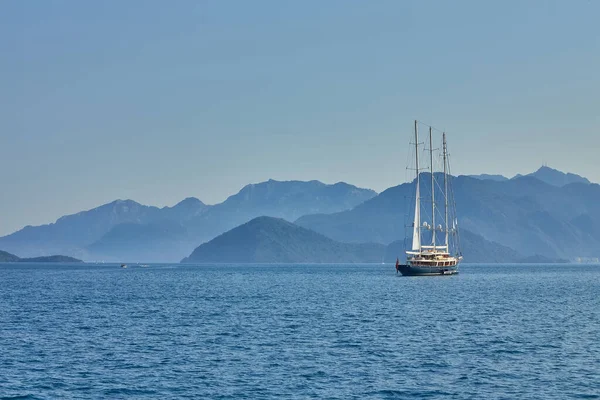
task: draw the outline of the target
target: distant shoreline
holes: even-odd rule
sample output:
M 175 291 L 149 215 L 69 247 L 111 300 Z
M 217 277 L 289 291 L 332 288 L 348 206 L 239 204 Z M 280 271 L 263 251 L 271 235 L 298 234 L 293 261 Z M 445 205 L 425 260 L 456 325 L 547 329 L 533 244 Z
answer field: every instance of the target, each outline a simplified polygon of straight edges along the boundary
M 13 254 L 4 251 L 0 251 L 0 262 L 5 263 L 66 263 L 84 263 L 84 261 L 82 260 L 67 256 L 61 255 L 42 256 L 36 257 L 22 258 Z

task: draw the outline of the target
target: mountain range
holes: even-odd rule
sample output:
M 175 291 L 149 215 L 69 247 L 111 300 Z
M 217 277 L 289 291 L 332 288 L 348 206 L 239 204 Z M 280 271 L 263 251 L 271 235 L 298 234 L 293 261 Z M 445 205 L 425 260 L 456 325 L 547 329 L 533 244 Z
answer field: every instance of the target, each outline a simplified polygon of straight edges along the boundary
M 345 243 L 333 240 L 325 236 L 282 219 L 267 217 L 258 217 L 227 232 L 196 248 L 189 257 L 183 258 L 182 263 L 378 263 L 382 262 L 393 263 L 404 254 L 404 241 L 395 241 L 386 246 L 378 243 Z M 480 236 L 465 230 L 463 237 L 466 243 L 464 250 L 471 262 L 485 262 L 489 263 L 558 262 L 565 261 L 540 256 L 526 257 L 509 248 L 486 240 Z
M 337 242 L 313 231 L 301 227 L 282 219 L 270 217 L 258 217 L 235 228 L 196 248 L 189 257 L 181 261 L 185 263 L 213 263 L 217 262 L 238 263 L 355 263 L 382 262 L 386 246 L 374 243 L 354 244 Z
M 131 200 L 117 200 L 93 209 L 62 217 L 52 224 L 26 227 L 12 234 L 0 238 L 0 248 L 26 257 L 65 254 L 86 260 L 124 262 L 136 261 L 153 262 L 175 262 L 190 255 L 198 246 L 258 217 L 267 216 L 281 219 L 341 244 L 375 244 L 386 249 L 380 257 L 389 260 L 399 253 L 396 248 L 403 243 L 407 216 L 414 196 L 414 182 L 404 183 L 379 193 L 344 183 L 329 185 L 316 181 L 270 181 L 248 185 L 218 205 L 208 205 L 195 198 L 187 198 L 174 206 L 161 208 L 143 205 Z M 570 259 L 600 256 L 600 186 L 578 176 L 543 167 L 533 173 L 504 180 L 490 175 L 451 177 L 462 236 L 461 241 L 466 261 L 485 261 L 486 253 L 491 261 L 517 261 L 527 259 Z M 428 190 L 428 174 L 424 173 L 422 181 L 422 193 L 426 195 Z M 283 232 L 277 224 L 267 224 L 261 229 L 276 228 Z M 223 241 L 215 249 L 225 246 Z
M 559 187 L 544 182 L 532 176 L 524 176 L 504 181 L 475 179 L 467 176 L 459 176 L 451 180 L 457 206 L 457 214 L 461 229 L 480 235 L 486 239 L 512 249 L 525 256 L 541 255 L 551 258 L 572 259 L 576 257 L 597 257 L 600 253 L 600 184 L 572 183 Z M 405 236 L 405 226 L 411 223 L 404 218 L 409 213 L 414 192 L 414 182 L 393 187 L 352 209 L 338 213 L 309 215 L 299 218 L 295 223 L 338 241 L 359 243 L 369 241 L 387 244 Z M 423 174 L 422 193 L 430 193 L 429 174 Z
M 270 181 L 248 185 L 218 205 L 207 205 L 195 198 L 187 198 L 174 206 L 161 208 L 143 205 L 131 200 L 117 200 L 93 209 L 62 217 L 54 223 L 40 226 L 28 226 L 12 234 L 0 238 L 0 248 L 19 254 L 30 256 L 57 254 L 67 254 L 87 260 L 120 261 L 144 261 L 163 262 L 178 261 L 200 244 L 230 229 L 263 215 L 293 220 L 310 213 L 330 213 L 350 209 L 378 194 L 370 189 L 362 189 L 345 183 L 325 184 L 318 181 Z
M 546 166 L 542 166 L 535 172 L 525 175 L 517 174 L 511 179 L 516 179 L 525 176 L 533 177 L 538 179 L 541 181 L 551 185 L 561 187 L 573 183 L 581 183 L 588 184 L 592 183 L 588 179 L 572 173 L 565 173 L 555 169 Z M 468 175 L 470 177 L 482 180 L 492 180 L 500 182 L 508 180 L 510 179 L 502 175 L 484 174 L 477 175 Z

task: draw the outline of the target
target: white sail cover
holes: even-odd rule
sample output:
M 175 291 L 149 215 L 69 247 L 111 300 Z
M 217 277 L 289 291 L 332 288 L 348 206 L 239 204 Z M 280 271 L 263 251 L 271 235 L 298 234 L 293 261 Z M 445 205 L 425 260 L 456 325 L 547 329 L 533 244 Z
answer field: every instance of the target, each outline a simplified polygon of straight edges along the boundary
M 413 233 L 412 250 L 420 251 L 421 247 L 420 228 L 420 199 L 419 186 L 417 183 L 416 192 L 416 197 L 415 208 L 413 228 Z

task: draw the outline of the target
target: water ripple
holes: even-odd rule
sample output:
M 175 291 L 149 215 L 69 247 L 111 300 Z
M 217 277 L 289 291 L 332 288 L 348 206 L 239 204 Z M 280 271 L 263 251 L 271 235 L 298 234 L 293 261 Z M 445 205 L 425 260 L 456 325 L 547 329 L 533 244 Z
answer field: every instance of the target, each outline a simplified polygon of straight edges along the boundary
M 103 266 L 29 265 L 0 264 L 0 399 L 75 398 L 138 398 L 303 399 L 307 398 L 362 399 L 446 398 L 451 399 L 531 399 L 600 398 L 600 266 L 465 266 L 459 276 L 435 278 L 401 278 L 394 275 L 393 266 L 296 265 L 240 266 L 158 266 L 122 269 Z

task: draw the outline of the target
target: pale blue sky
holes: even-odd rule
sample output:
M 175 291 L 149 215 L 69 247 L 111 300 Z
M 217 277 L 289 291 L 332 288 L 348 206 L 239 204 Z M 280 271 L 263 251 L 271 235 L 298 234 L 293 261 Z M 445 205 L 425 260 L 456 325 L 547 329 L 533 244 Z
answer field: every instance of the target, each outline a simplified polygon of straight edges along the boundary
M 146 204 L 171 205 L 190 195 L 209 203 L 220 202 L 248 183 L 273 179 L 317 179 L 330 183 L 343 181 L 380 191 L 404 181 L 407 145 L 415 117 L 449 132 L 454 174 L 499 173 L 509 176 L 533 171 L 545 162 L 551 167 L 580 174 L 600 183 L 600 1 L 565 1 L 200 1 L 106 1 L 0 1 L 0 234 L 9 233 L 25 225 L 53 222 L 56 218 L 120 198 L 130 198 Z

